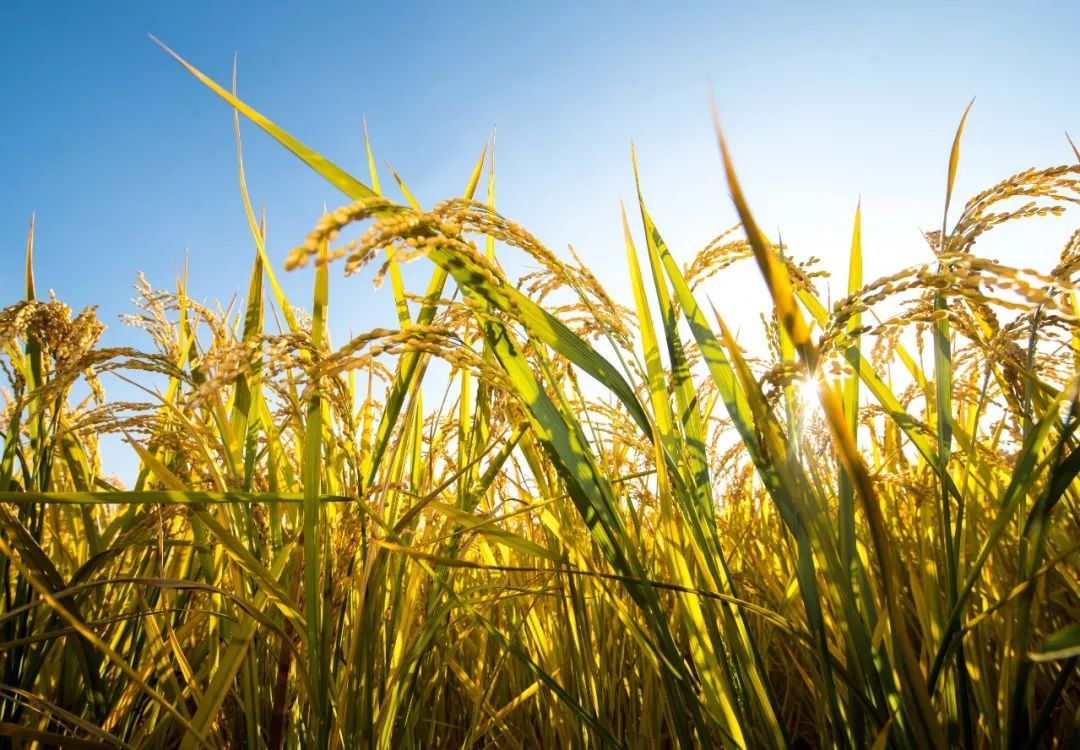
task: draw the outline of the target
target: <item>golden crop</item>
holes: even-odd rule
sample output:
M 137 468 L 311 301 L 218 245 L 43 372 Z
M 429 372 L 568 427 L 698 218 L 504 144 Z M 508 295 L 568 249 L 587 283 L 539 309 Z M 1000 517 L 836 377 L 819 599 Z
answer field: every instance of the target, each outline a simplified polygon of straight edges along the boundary
M 256 253 L 245 308 L 225 312 L 196 303 L 184 284 L 158 291 L 139 277 L 137 311 L 127 318 L 153 342 L 148 351 L 102 347 L 96 314 L 37 299 L 28 244 L 26 299 L 0 310 L 0 361 L 5 377 L 0 468 L 0 742 L 15 746 L 232 748 L 561 747 L 1068 747 L 1078 741 L 1080 622 L 1080 444 L 1075 433 L 1080 343 L 1075 277 L 1080 269 L 1080 231 L 1048 272 L 1012 268 L 978 255 L 977 239 L 1003 223 L 1060 213 L 1080 199 L 1080 166 L 1024 171 L 979 194 L 927 238 L 933 261 L 863 284 L 860 216 L 856 215 L 846 296 L 828 310 L 819 297 L 817 261 L 798 262 L 758 229 L 721 140 L 729 184 L 741 221 L 679 267 L 638 194 L 643 233 L 636 239 L 623 213 L 632 300 L 615 301 L 574 253 L 565 261 L 494 208 L 494 169 L 486 147 L 462 196 L 428 209 L 382 197 L 372 157 L 369 187 L 312 151 L 188 65 L 195 76 L 344 193 L 347 203 L 320 219 L 284 265 L 316 268 L 309 311 L 293 307 L 278 283 L 239 168 Z M 327 334 L 329 273 L 356 273 L 374 261 L 391 282 L 399 323 L 332 344 Z M 773 309 L 753 356 L 737 343 L 717 310 L 701 307 L 700 285 L 751 258 L 767 279 Z M 97 438 L 123 434 L 141 461 L 135 486 L 122 490 L 102 472 Z M 110 402 L 98 381 L 107 372 L 144 389 L 144 402 Z M 426 290 L 406 290 L 398 265 L 422 256 L 435 266 Z M 535 270 L 511 280 L 499 258 L 522 252 Z M 450 377 L 424 381 L 432 361 L 447 362 Z M 948 169 L 948 194 L 958 165 L 960 133 Z M 71 391 L 81 381 L 90 395 L 77 403 Z

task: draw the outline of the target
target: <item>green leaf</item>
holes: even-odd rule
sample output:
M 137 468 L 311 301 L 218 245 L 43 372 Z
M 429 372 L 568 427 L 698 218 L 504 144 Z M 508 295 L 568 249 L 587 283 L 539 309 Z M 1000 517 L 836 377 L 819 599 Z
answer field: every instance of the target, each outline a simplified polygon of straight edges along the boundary
M 1029 659 L 1036 662 L 1053 661 L 1080 656 L 1080 623 L 1073 623 L 1056 631 L 1045 639 L 1039 649 L 1028 654 Z

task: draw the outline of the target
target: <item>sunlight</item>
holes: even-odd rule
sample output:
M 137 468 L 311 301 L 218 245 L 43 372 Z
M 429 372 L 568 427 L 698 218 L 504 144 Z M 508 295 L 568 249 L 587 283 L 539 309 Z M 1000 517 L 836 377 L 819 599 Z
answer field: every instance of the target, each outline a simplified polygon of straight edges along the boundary
M 800 406 L 803 411 L 814 408 L 818 405 L 819 401 L 820 384 L 818 380 L 809 376 L 797 382 L 797 396 Z

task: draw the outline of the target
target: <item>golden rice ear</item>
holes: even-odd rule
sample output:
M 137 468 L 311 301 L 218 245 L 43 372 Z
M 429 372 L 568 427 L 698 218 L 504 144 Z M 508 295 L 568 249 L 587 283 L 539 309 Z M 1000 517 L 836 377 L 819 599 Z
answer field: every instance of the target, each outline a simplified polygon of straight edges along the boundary
M 748 239 L 714 241 L 692 258 L 667 245 L 645 203 L 636 154 L 632 154 L 642 237 L 620 215 L 634 312 L 628 314 L 573 251 L 557 254 L 494 208 L 494 135 L 466 180 L 465 196 L 422 210 L 398 176 L 404 199 L 382 198 L 365 125 L 370 196 L 265 120 L 262 126 L 348 195 L 343 208 L 319 219 L 301 254 L 316 261 L 309 313 L 274 295 L 286 317 L 275 333 L 264 220 L 252 207 L 237 136 L 237 164 L 244 209 L 256 249 L 244 304 L 203 304 L 184 273 L 167 293 L 140 279 L 135 322 L 154 351 L 98 347 L 99 324 L 88 310 L 76 317 L 59 301 L 22 300 L 0 311 L 0 372 L 15 393 L 2 395 L 0 479 L 0 733 L 16 743 L 105 747 L 392 747 L 404 745 L 591 747 L 930 747 L 957 744 L 1066 745 L 1071 736 L 1078 651 L 1070 565 L 1080 544 L 1072 519 L 1080 464 L 1076 442 L 1079 345 L 1073 243 L 1050 274 L 1016 269 L 968 252 L 977 238 L 996 226 L 1080 203 L 1080 165 L 1025 171 L 973 197 L 951 227 L 950 253 L 865 283 L 861 203 L 851 228 L 846 297 L 829 311 L 804 266 L 756 226 L 722 140 L 720 150 Z M 368 284 L 345 284 L 333 311 L 328 304 L 334 235 L 360 219 L 372 222 L 345 262 L 379 261 L 392 277 L 399 262 L 424 253 L 435 267 L 415 293 L 395 286 L 396 320 L 353 334 L 373 300 Z M 716 272 L 752 255 L 768 281 L 766 344 L 734 335 L 711 302 L 729 300 L 732 281 Z M 97 372 L 112 372 L 152 402 L 91 407 L 71 397 L 75 377 L 90 386 Z M 98 437 L 126 436 L 140 467 L 133 490 L 122 490 L 101 476 Z M 539 268 L 514 284 L 507 250 Z M 330 346 L 335 319 L 350 331 L 346 344 Z M 925 344 L 947 337 L 928 367 Z M 475 200 L 488 158 L 486 201 Z

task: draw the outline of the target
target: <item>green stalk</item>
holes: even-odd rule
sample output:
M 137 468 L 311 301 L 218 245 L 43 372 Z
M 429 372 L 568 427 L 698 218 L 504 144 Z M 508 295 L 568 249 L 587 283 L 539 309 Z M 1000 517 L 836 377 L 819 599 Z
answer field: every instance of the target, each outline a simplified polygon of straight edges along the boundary
M 320 578 L 322 572 L 321 553 L 322 538 L 319 496 L 322 476 L 323 406 L 319 382 L 310 382 L 307 406 L 307 420 L 305 430 L 303 477 L 304 496 L 303 515 L 304 590 L 312 692 L 312 710 L 310 714 L 314 734 L 320 747 L 325 747 L 329 739 L 329 678 L 322 648 L 322 606 Z M 311 345 L 317 353 L 323 346 L 325 331 L 328 295 L 328 267 L 325 262 L 325 246 L 320 249 L 316 272 L 312 314 Z

